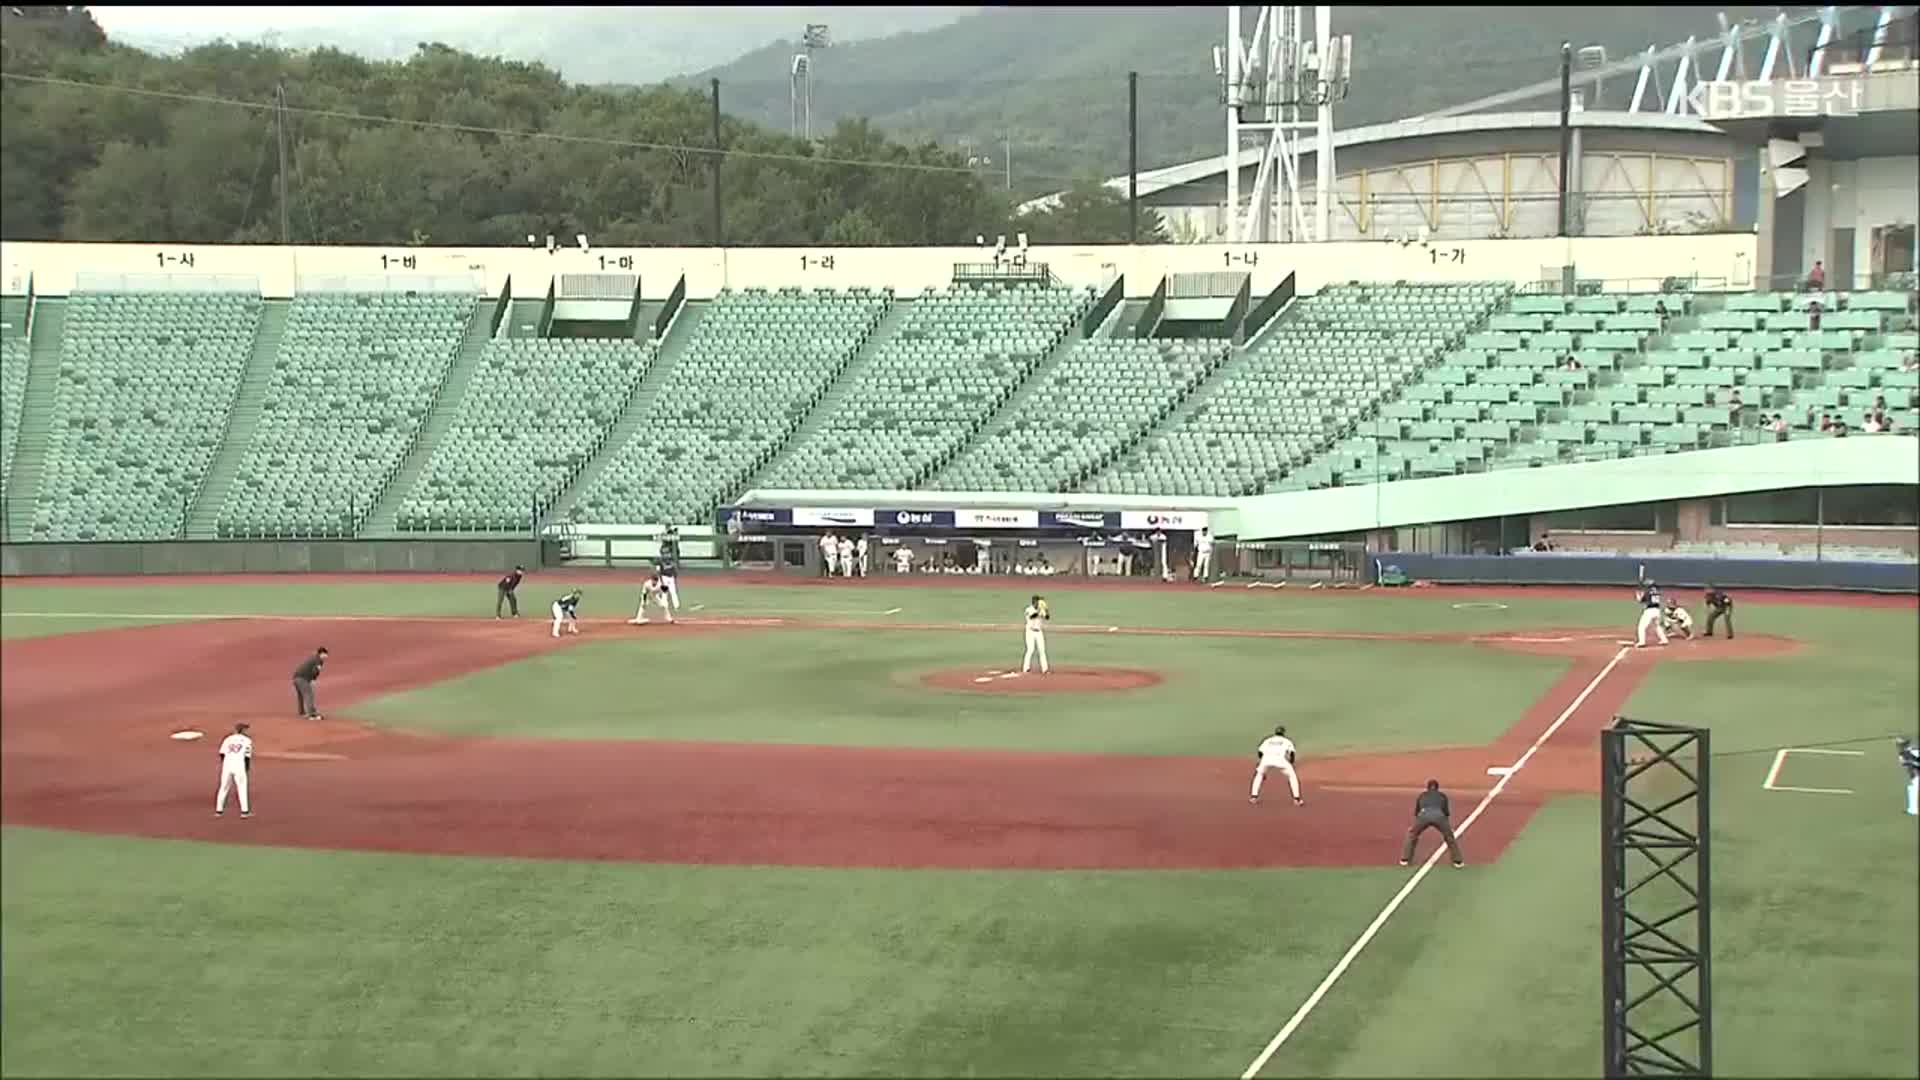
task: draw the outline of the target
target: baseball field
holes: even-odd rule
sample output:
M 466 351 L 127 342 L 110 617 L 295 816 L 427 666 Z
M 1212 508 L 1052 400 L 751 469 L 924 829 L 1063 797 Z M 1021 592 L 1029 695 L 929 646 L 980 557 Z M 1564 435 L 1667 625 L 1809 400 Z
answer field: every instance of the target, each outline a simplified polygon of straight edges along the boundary
M 631 627 L 637 577 L 547 573 L 526 582 L 521 620 L 494 620 L 491 579 L 322 577 L 8 583 L 0 597 L 2 1072 L 29 1075 L 1595 1075 L 1600 1065 L 1598 733 L 1616 713 L 1713 729 L 1715 1058 L 1721 1075 L 1914 1076 L 1920 1056 L 1920 869 L 1890 736 L 1914 726 L 1920 635 L 1913 598 L 1740 595 L 1737 638 L 1622 650 L 1638 611 L 1630 590 L 1332 590 L 1090 586 L 1031 579 L 783 583 L 742 577 L 685 577 L 681 624 Z M 1468 866 L 1455 870 L 1426 837 L 1412 867 L 1396 865 L 1414 795 L 1430 776 L 1451 794 Z M 212 816 L 217 740 L 242 720 L 256 739 L 252 819 Z M 1256 744 L 1280 722 L 1297 743 L 1305 804 L 1246 798 Z M 1051 598 L 1051 676 L 1019 675 L 1021 607 L 1036 589 Z M 330 649 L 314 722 L 296 717 L 290 671 L 318 645 Z M 572 584 L 585 587 L 582 634 L 551 638 L 546 604 Z

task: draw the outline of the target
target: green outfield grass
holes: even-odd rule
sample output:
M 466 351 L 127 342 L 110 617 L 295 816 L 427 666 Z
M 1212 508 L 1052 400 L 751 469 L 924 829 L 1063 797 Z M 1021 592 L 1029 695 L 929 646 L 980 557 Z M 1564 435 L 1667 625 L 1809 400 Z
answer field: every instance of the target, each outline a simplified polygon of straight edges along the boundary
M 0 1017 L 6 1075 L 582 1074 L 1239 1075 L 1405 880 L 1398 868 L 1217 873 L 983 873 L 673 867 L 335 853 L 116 839 L 12 828 L 0 832 Z M 1515 721 L 1564 665 L 1463 645 L 1057 634 L 1055 662 L 1151 667 L 1168 675 L 1162 687 L 1115 698 L 999 698 L 914 689 L 911 674 L 927 668 L 1013 662 L 1018 635 L 900 630 L 759 630 L 706 637 L 595 626 L 584 645 L 356 708 L 379 723 L 472 733 L 1238 754 L 1275 712 L 1304 732 L 1303 749 L 1482 742 Z M 1627 706 L 1634 716 L 1713 728 L 1716 1055 L 1721 1075 L 1916 1076 L 1920 870 L 1887 734 L 1913 724 L 1920 634 L 1912 611 L 1745 606 L 1739 630 L 1801 638 L 1802 651 L 1768 660 L 1660 664 Z M 1597 800 L 1573 797 L 1547 807 L 1500 862 L 1431 873 L 1274 1060 L 1264 1075 L 1593 1075 L 1599 1067 Z M 1205 593 L 1058 592 L 1053 603 L 1061 623 L 1441 633 L 1631 624 L 1632 599 L 1501 598 L 1505 610 L 1457 609 L 1445 597 L 1227 590 Z M 8 638 L 196 614 L 492 614 L 487 583 L 246 585 L 5 588 L 0 630 Z M 712 614 L 1011 623 L 1030 589 L 716 588 L 690 577 L 686 600 Z M 1866 751 L 1808 766 L 1851 797 L 1763 791 L 1777 747 L 1828 744 Z M 626 618 L 635 589 L 588 582 L 587 616 Z M 545 575 L 522 590 L 532 618 L 564 579 Z
M 1298 933 L 1300 926 L 1341 926 L 1382 903 L 1403 878 L 1391 870 L 1252 873 L 974 873 L 667 867 L 282 851 L 87 837 L 12 828 L 5 833 L 5 1073 L 181 1075 L 874 1074 L 1224 1074 L 1244 1067 L 1250 1039 L 1308 989 L 1345 946 L 1337 934 Z
M 1001 748 L 1154 754 L 1243 755 L 1281 719 L 1315 752 L 1487 743 L 1513 724 L 1565 669 L 1560 661 L 1457 644 L 1055 634 L 1049 644 L 1054 664 L 1146 668 L 1165 676 L 1161 685 L 1125 694 L 1034 696 L 928 690 L 917 675 L 955 667 L 980 672 L 1018 667 L 1020 633 L 786 630 L 678 637 L 667 627 L 610 629 L 590 643 L 358 706 L 352 711 L 382 723 L 456 733 L 609 739 L 705 739 L 837 745 Z M 569 686 L 566 707 L 554 709 L 553 686 Z M 1381 669 L 1397 672 L 1394 680 L 1368 677 Z

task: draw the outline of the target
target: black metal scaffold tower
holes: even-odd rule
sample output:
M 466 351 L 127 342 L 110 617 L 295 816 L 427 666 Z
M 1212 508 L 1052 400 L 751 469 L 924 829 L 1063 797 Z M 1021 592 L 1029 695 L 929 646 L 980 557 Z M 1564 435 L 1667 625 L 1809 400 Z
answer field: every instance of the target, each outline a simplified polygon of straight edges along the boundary
M 1605 1077 L 1642 1076 L 1709 1077 L 1712 1073 L 1709 816 L 1710 764 L 1708 730 L 1617 718 L 1602 734 L 1602 909 Z

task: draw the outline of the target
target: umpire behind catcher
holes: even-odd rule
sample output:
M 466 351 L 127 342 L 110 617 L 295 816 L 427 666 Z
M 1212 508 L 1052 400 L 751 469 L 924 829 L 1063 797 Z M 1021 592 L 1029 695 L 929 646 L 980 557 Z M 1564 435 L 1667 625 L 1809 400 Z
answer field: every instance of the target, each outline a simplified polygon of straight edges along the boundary
M 1708 610 L 1708 616 L 1704 635 L 1710 638 L 1714 636 L 1714 629 L 1717 622 L 1724 618 L 1726 625 L 1726 636 L 1730 641 L 1735 637 L 1733 616 L 1734 604 L 1733 598 L 1715 585 L 1709 584 L 1705 594 L 1705 600 Z
M 495 619 L 501 618 L 501 609 L 503 604 L 508 606 L 514 619 L 520 616 L 517 599 L 517 589 L 524 577 L 524 567 L 516 565 L 511 572 L 499 579 L 497 589 Z
M 317 720 L 321 718 L 316 706 L 312 682 L 318 679 L 329 654 L 325 647 L 318 647 L 315 652 L 296 668 L 292 680 L 296 696 L 299 713 L 304 718 Z
M 1416 799 L 1413 824 L 1407 831 L 1400 865 L 1407 866 L 1413 857 L 1419 836 L 1430 827 L 1440 832 L 1456 869 L 1465 865 L 1455 834 L 1450 823 L 1450 802 L 1447 795 L 1441 791 L 1438 780 L 1429 779 L 1425 789 Z

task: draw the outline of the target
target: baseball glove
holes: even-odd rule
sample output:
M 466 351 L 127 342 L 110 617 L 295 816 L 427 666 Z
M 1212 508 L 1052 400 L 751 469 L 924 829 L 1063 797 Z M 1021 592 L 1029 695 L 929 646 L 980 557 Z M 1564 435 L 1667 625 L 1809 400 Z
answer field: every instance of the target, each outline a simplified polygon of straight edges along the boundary
M 1038 602 L 1037 607 L 1040 614 L 1044 616 L 1050 616 L 1050 608 L 1048 602 L 1043 599 Z

